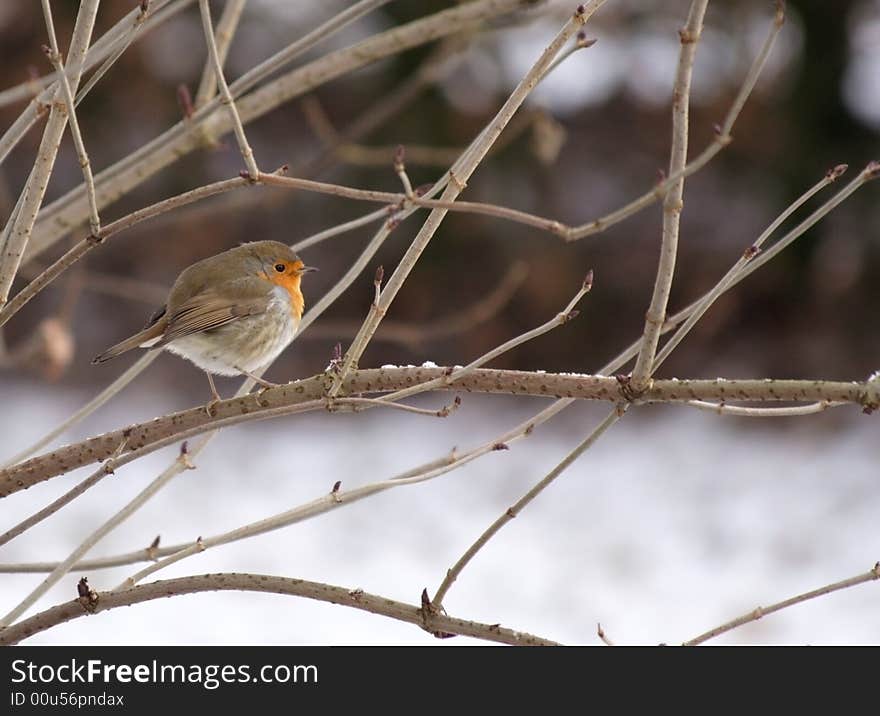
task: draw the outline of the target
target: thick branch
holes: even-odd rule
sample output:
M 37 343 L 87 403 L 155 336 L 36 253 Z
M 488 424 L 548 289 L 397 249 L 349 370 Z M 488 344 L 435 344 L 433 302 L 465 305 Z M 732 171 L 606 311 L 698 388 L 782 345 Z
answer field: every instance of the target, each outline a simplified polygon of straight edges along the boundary
M 557 645 L 550 640 L 530 634 L 505 628 L 497 624 L 486 624 L 433 613 L 430 610 L 353 589 L 302 580 L 259 574 L 221 573 L 200 575 L 153 582 L 120 592 L 95 593 L 58 605 L 0 631 L 0 645 L 13 644 L 62 623 L 107 610 L 162 598 L 208 591 L 237 591 L 260 592 L 296 596 L 346 606 L 417 625 L 435 635 L 461 635 L 509 645 Z
M 328 382 L 328 374 L 318 375 L 257 393 L 225 400 L 216 404 L 210 417 L 201 406 L 116 430 L 67 446 L 0 470 L 0 498 L 53 477 L 109 457 L 127 437 L 126 451 L 152 452 L 154 443 L 176 435 L 188 437 L 220 426 L 267 418 L 294 411 L 303 403 L 322 399 Z M 654 380 L 645 392 L 638 395 L 638 402 L 684 402 L 695 400 L 776 402 L 781 401 L 806 402 L 832 401 L 861 405 L 867 413 L 880 406 L 880 381 L 846 382 L 756 379 L 752 380 L 672 380 Z M 627 383 L 614 377 L 480 369 L 453 383 L 437 387 L 445 390 L 610 401 L 615 402 L 636 400 Z M 354 370 L 344 382 L 338 397 L 391 392 L 446 376 L 452 369 L 440 367 L 389 368 Z

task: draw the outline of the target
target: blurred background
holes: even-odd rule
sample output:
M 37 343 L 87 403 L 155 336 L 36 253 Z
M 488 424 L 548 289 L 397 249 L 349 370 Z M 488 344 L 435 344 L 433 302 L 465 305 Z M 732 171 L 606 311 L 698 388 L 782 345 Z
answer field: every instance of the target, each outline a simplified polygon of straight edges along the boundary
M 667 624 L 680 592 L 711 579 L 719 556 L 740 565 L 699 601 L 713 611 L 691 613 L 696 631 L 769 599 L 869 568 L 880 552 L 866 501 L 876 500 L 876 466 L 865 421 L 850 408 L 803 420 L 761 422 L 683 415 L 683 408 L 653 408 L 615 429 L 598 464 L 630 487 L 602 507 L 589 507 L 598 496 L 571 475 L 579 506 L 569 528 L 594 515 L 596 531 L 555 541 L 542 530 L 557 519 L 562 493 L 493 553 L 497 579 L 480 573 L 495 607 L 522 585 L 502 567 L 507 554 L 513 571 L 527 544 L 557 597 L 565 577 L 619 609 L 618 624 L 634 615 L 631 640 L 665 640 L 651 629 Z M 655 205 L 602 233 L 570 244 L 536 229 L 483 216 L 450 213 L 404 287 L 360 365 L 467 362 L 505 340 L 545 321 L 565 305 L 590 267 L 597 279 L 578 320 L 504 355 L 494 365 L 527 370 L 594 372 L 640 334 L 658 259 L 662 210 Z M 880 0 L 803 1 L 788 2 L 787 20 L 762 77 L 734 128 L 732 145 L 686 183 L 677 274 L 669 309 L 680 308 L 708 290 L 783 209 L 837 163 L 850 164 L 848 174 L 794 217 L 791 227 L 880 153 Z M 230 193 L 160 217 L 117 235 L 22 310 L 4 330 L 2 458 L 48 430 L 132 363 L 130 356 L 95 368 L 90 357 L 141 327 L 184 266 L 243 241 L 270 238 L 291 243 L 372 210 L 376 206 L 316 194 L 264 189 Z M 471 181 L 462 198 L 518 208 L 575 225 L 603 216 L 651 188 L 668 163 L 671 89 L 688 1 L 609 0 L 587 28 L 596 45 L 571 56 L 536 90 Z M 273 111 L 245 128 L 262 170 L 290 164 L 290 174 L 360 187 L 399 191 L 391 160 L 396 144 L 407 146 L 407 170 L 414 186 L 435 180 L 484 126 L 572 11 L 574 3 L 551 1 L 490 21 L 478 31 L 406 52 L 351 73 Z M 718 302 L 660 370 L 660 377 L 772 377 L 862 380 L 879 366 L 880 186 L 866 186 L 776 259 Z M 481 496 L 413 490 L 381 504 L 391 515 L 416 501 L 422 513 L 417 547 L 411 529 L 379 537 L 358 586 L 385 569 L 395 576 L 372 587 L 415 601 L 423 583 L 409 578 L 431 552 L 428 581 L 438 578 L 482 528 L 574 445 L 603 408 L 585 405 L 511 455 L 504 469 L 474 467 L 453 480 L 483 479 L 497 489 Z M 197 4 L 137 39 L 77 110 L 94 170 L 116 162 L 179 121 L 178 86 L 196 92 L 206 55 Z M 690 156 L 710 144 L 773 20 L 772 1 L 711 1 L 694 71 Z M 442 424 L 369 416 L 369 438 L 359 437 L 354 452 L 376 454 L 369 476 L 379 480 L 479 434 L 488 439 L 537 406 L 526 401 L 473 399 L 471 410 Z M 230 81 L 348 5 L 343 2 L 249 0 L 225 66 Z M 65 437 L 70 440 L 207 399 L 207 385 L 197 368 L 163 355 L 125 395 Z M 313 374 L 325 368 L 337 341 L 345 347 L 370 306 L 372 267 L 268 371 L 275 382 Z M 243 163 L 231 134 L 215 145 L 190 153 L 100 213 L 104 223 L 171 195 L 237 174 Z M 310 499 L 353 469 L 332 448 L 333 418 L 308 416 L 277 425 L 235 429 L 210 461 L 271 435 L 280 443 L 303 432 L 317 442 L 306 455 L 313 480 L 288 499 Z M 0 3 L 0 89 L 49 71 L 40 47 L 47 40 L 38 2 Z M 346 270 L 376 229 L 369 226 L 308 248 L 302 258 L 322 271 L 306 278 L 306 304 L 313 304 Z M 398 1 L 375 11 L 309 53 L 306 60 L 457 3 L 446 0 Z M 814 619 L 827 619 L 818 634 L 797 621 L 790 631 L 748 632 L 732 639 L 879 641 L 878 621 L 841 631 L 839 602 Z M 0 167 L 0 220 L 5 221 L 32 164 L 42 131 L 34 128 Z M 597 609 L 581 610 L 570 593 L 550 616 L 550 636 L 589 642 Z M 80 530 L 30 534 L 4 549 L 1 561 L 49 558 L 40 545 L 56 544 L 59 558 Z M 46 205 L 81 182 L 80 167 L 66 134 L 46 197 Z M 401 224 L 371 263 L 391 272 L 420 225 L 420 213 Z M 241 523 L 233 475 L 214 461 L 223 525 Z M 11 520 L 43 504 L 61 486 L 44 486 L 0 504 Z M 87 231 L 83 227 L 24 267 L 14 291 Z M 66 48 L 78 2 L 53 2 L 57 31 Z M 134 4 L 103 3 L 95 36 L 112 27 Z M 693 533 L 656 519 L 656 510 L 701 516 Z M 96 519 L 109 513 L 98 494 L 73 508 Z M 153 538 L 149 527 L 109 543 L 123 550 Z M 611 507 L 634 509 L 625 536 L 608 537 L 621 515 Z M 519 628 L 539 630 L 533 605 L 516 616 Z M 0 106 L 0 127 L 8 127 L 26 105 Z M 173 540 L 193 538 L 203 526 L 176 523 Z M 761 490 L 795 465 L 798 482 Z M 144 462 L 131 467 L 131 485 L 152 473 Z M 152 519 L 179 504 L 159 496 Z M 429 67 L 437 80 L 419 84 L 411 78 Z M 349 560 L 328 580 L 358 573 Z M 579 628 L 559 635 L 574 610 Z M 291 574 L 315 579 L 311 562 Z M 282 497 L 269 493 L 262 504 L 271 511 Z M 359 639 L 361 632 L 342 630 L 335 640 Z M 696 544 L 705 546 L 691 562 L 682 556 Z M 651 485 L 651 475 L 669 478 L 663 490 Z M 221 379 L 220 392 L 230 395 L 236 382 Z M 327 532 L 303 536 L 326 546 Z M 471 583 L 477 605 L 488 595 Z M 408 436 L 408 451 L 389 435 Z M 692 463 L 684 454 L 702 444 Z M 320 628 L 312 640 L 331 640 Z M 241 562 L 253 565 L 253 547 Z

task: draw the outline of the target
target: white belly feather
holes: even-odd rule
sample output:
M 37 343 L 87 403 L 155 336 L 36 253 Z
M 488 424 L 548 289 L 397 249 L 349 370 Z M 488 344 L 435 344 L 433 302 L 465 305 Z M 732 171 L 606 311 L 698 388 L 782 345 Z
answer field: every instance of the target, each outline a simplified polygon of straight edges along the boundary
M 267 311 L 276 320 L 266 320 L 269 316 L 263 314 L 241 318 L 231 323 L 212 330 L 180 338 L 166 345 L 166 349 L 189 360 L 199 367 L 211 373 L 222 375 L 239 375 L 242 369 L 249 372 L 254 372 L 272 362 L 293 340 L 300 322 L 293 313 L 287 291 L 276 285 Z

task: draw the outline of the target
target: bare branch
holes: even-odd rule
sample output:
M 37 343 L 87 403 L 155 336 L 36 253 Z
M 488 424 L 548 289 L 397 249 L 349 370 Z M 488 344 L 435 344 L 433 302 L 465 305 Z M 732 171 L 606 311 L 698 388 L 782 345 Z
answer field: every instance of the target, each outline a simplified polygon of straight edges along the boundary
M 161 580 L 122 591 L 101 592 L 93 595 L 86 604 L 81 601 L 84 597 L 54 607 L 0 631 L 0 644 L 14 644 L 35 634 L 71 620 L 122 606 L 129 606 L 151 600 L 206 591 L 250 591 L 298 596 L 354 608 L 414 624 L 428 631 L 462 635 L 510 645 L 557 645 L 556 642 L 521 631 L 508 629 L 496 624 L 485 624 L 439 614 L 426 613 L 421 607 L 400 602 L 358 590 L 302 580 L 268 575 L 227 573 L 198 575 L 168 580 Z
M 215 40 L 208 0 L 199 0 L 200 11 L 210 60 L 212 62 L 222 104 L 226 105 L 232 121 L 232 125 L 238 146 L 244 160 L 251 182 L 257 182 L 260 178 L 260 172 L 256 163 L 253 152 L 248 142 L 239 113 L 224 76 L 222 65 Z
M 126 438 L 109 458 L 104 462 L 99 470 L 44 508 L 35 513 L 4 533 L 0 537 L 0 546 L 4 545 L 40 522 L 46 519 L 99 482 L 108 475 L 113 474 L 116 466 L 116 460 L 123 451 L 126 443 Z
M 3 463 L 4 467 L 20 462 L 47 445 L 66 431 L 93 413 L 123 389 L 152 362 L 159 356 L 160 351 L 149 351 L 101 392 L 67 419 L 26 449 L 18 453 Z
M 312 518 L 324 513 L 356 502 L 389 489 L 425 482 L 455 470 L 484 455 L 497 452 L 499 445 L 508 446 L 533 434 L 536 429 L 554 417 L 571 401 L 559 399 L 538 413 L 504 433 L 482 444 L 464 451 L 453 450 L 437 459 L 411 469 L 391 478 L 344 490 L 335 484 L 333 490 L 319 498 L 280 513 L 220 534 L 204 538 L 201 543 L 205 549 L 264 534 Z M 149 548 L 114 556 L 78 562 L 74 567 L 79 570 L 100 569 L 154 560 L 189 550 L 192 545 L 188 543 L 161 547 L 153 545 Z M 0 573 L 23 573 L 48 572 L 57 568 L 58 562 L 48 563 L 0 564 Z
M 615 646 L 611 639 L 607 636 L 601 624 L 602 623 L 597 623 L 597 635 L 603 643 L 607 646 Z
M 337 77 L 382 58 L 447 36 L 484 19 L 512 12 L 520 6 L 522 0 L 474 0 L 379 34 L 347 48 L 333 52 L 295 69 L 246 95 L 238 97 L 273 61 L 273 57 L 238 80 L 229 87 L 243 123 L 247 124 L 285 102 Z M 202 145 L 205 135 L 192 131 L 192 126 L 200 126 L 209 137 L 232 129 L 232 121 L 227 112 L 219 112 L 219 99 L 215 98 L 195 113 L 191 119 L 179 123 L 95 177 L 99 210 L 105 207 L 165 167 Z M 84 190 L 79 186 L 44 209 L 27 257 L 35 257 L 85 218 Z M 315 34 L 323 38 L 343 27 L 337 15 L 296 44 L 298 48 Z M 350 8 L 351 13 L 365 5 L 360 3 Z
M 564 26 L 510 95 L 493 119 L 464 153 L 449 172 L 450 182 L 440 199 L 453 202 L 463 190 L 467 181 L 495 140 L 500 134 L 564 45 L 586 22 L 599 7 L 604 4 L 604 0 L 593 0 L 587 4 L 578 6 L 574 15 Z M 382 296 L 382 301 L 378 311 L 371 312 L 346 354 L 343 364 L 327 393 L 332 396 L 340 390 L 342 382 L 359 360 L 392 302 L 417 261 L 446 215 L 446 209 L 433 209 L 390 278 Z
M 92 75 L 78 92 L 75 99 L 74 106 L 78 105 L 110 68 L 128 48 L 147 19 L 152 16 L 150 12 L 150 0 L 141 2 L 136 16 L 127 34 L 112 53 Z M 163 19 L 173 13 L 167 12 L 162 15 Z M 178 4 L 182 6 L 183 2 Z
M 714 403 L 702 401 L 687 401 L 685 405 L 722 415 L 766 418 L 800 416 L 820 413 L 830 408 L 843 406 L 845 403 L 822 401 L 806 405 L 771 408 L 763 408 L 726 405 L 722 403 Z
M 699 305 L 664 345 L 655 358 L 651 372 L 655 372 L 696 323 L 722 294 L 733 285 L 733 280 L 742 273 L 743 268 L 761 252 L 766 241 L 779 226 L 794 212 L 814 195 L 833 182 L 845 172 L 847 165 L 840 165 L 825 174 L 823 178 L 799 197 L 783 211 L 743 254 L 719 282 L 700 300 Z
M 59 86 L 41 141 L 36 162 L 21 196 L 21 202 L 14 216 L 10 218 L 8 234 L 0 256 L 0 309 L 6 304 L 13 281 L 31 236 L 49 181 L 68 117 L 63 89 Z M 69 51 L 70 87 L 74 91 L 79 82 L 97 11 L 99 0 L 83 0 L 78 11 Z
M 193 468 L 187 456 L 184 442 L 177 460 L 120 510 L 91 534 L 30 593 L 0 620 L 0 629 L 13 623 L 70 570 L 77 561 L 105 536 L 123 522 L 169 482 L 174 477 L 184 470 Z M 117 466 L 122 464 L 127 460 L 123 458 Z
M 621 418 L 626 410 L 626 403 L 614 408 L 597 427 L 549 473 L 490 525 L 449 570 L 432 600 L 432 604 L 439 609 L 448 591 L 468 563 L 503 526 L 516 517 L 523 509 L 602 436 L 604 432 Z
M 529 273 L 528 262 L 516 261 L 509 268 L 497 285 L 485 296 L 469 306 L 432 319 L 426 324 L 384 320 L 373 340 L 402 344 L 412 347 L 462 334 L 490 320 L 500 312 L 522 285 Z M 305 340 L 327 340 L 353 336 L 361 325 L 353 321 L 338 321 L 324 320 L 300 337 Z
M 337 225 L 306 238 L 290 246 L 293 250 L 298 252 L 313 245 L 330 238 L 353 230 L 380 220 L 388 219 L 390 213 L 387 207 L 372 212 L 353 220 Z
M 5 160 L 9 153 L 45 113 L 57 90 L 57 73 L 52 73 L 36 81 L 37 86 L 46 87 L 34 97 L 24 112 L 20 115 L 0 138 L 0 163 Z M 138 23 L 138 19 L 142 13 L 140 7 L 132 10 L 88 49 L 83 67 L 85 72 L 125 47 L 130 40 L 125 38 Z M 170 18 L 195 0 L 153 0 L 151 4 L 153 9 L 149 14 L 144 27 L 151 28 Z M 0 107 L 34 95 L 34 81 L 31 80 L 15 87 L 0 92 Z M 104 66 L 94 74 L 103 73 L 113 61 L 107 60 Z M 66 69 L 69 79 L 72 75 L 70 66 Z M 86 92 L 91 80 L 81 92 Z
M 872 161 L 851 181 L 805 219 L 781 238 L 768 249 L 750 257 L 743 267 L 729 283 L 725 290 L 729 290 L 749 275 L 772 259 L 818 222 L 861 187 L 880 176 L 880 162 Z M 640 338 L 632 344 L 598 372 L 605 374 L 616 372 L 628 361 L 637 354 L 642 343 Z M 708 297 L 709 293 L 665 320 L 662 330 L 663 334 L 673 329 L 697 310 Z M 836 172 L 837 167 L 830 172 Z
M 75 104 L 72 88 L 65 72 L 55 32 L 49 0 L 42 0 L 44 16 L 47 27 L 50 44 L 47 55 L 59 76 L 64 99 L 67 105 L 68 119 L 70 123 L 71 132 L 82 171 L 88 197 L 90 213 L 89 218 L 90 229 L 93 236 L 100 230 L 100 223 L 95 196 L 95 190 L 90 161 L 87 154 L 75 110 Z
M 248 0 L 229 0 L 225 5 L 214 35 L 216 40 L 217 55 L 221 68 L 224 64 L 240 19 Z M 209 54 L 204 67 L 194 103 L 195 107 L 200 107 L 213 98 L 217 91 L 217 77 L 212 57 Z
M 766 607 L 757 607 L 753 610 L 737 618 L 719 626 L 685 642 L 683 646 L 696 646 L 745 624 L 758 620 L 767 615 L 809 600 L 824 596 L 831 593 L 880 579 L 880 561 L 867 572 L 841 581 L 826 585 L 817 589 L 798 595 Z
M 433 380 L 406 388 L 384 396 L 381 400 L 396 401 L 423 392 L 441 387 L 460 380 L 478 368 L 490 362 L 501 355 L 560 326 L 564 325 L 577 316 L 578 312 L 574 308 L 583 296 L 591 290 L 593 274 L 592 270 L 587 273 L 588 279 L 584 281 L 578 291 L 563 310 L 547 322 L 508 341 L 482 355 L 465 366 L 453 369 L 449 374 Z
M 880 408 L 880 381 L 848 382 L 759 379 L 729 380 L 655 380 L 648 389 L 636 397 L 622 378 L 580 374 L 561 374 L 505 370 L 477 369 L 454 382 L 437 384 L 435 389 L 470 392 L 502 393 L 548 397 L 646 403 L 709 400 L 744 402 L 845 402 L 862 407 L 866 413 Z M 188 438 L 220 427 L 296 413 L 324 407 L 327 374 L 323 374 L 271 388 L 254 395 L 241 396 L 216 403 L 210 417 L 201 406 L 102 434 L 0 470 L 0 498 L 50 478 L 108 457 L 124 437 L 131 437 L 125 449 L 140 457 L 174 440 Z M 451 371 L 443 367 L 388 368 L 354 370 L 343 383 L 341 395 L 374 394 L 390 392 L 443 377 Z
M 663 200 L 663 228 L 660 255 L 652 299 L 646 314 L 642 342 L 632 374 L 632 387 L 636 393 L 645 388 L 652 372 L 657 346 L 666 314 L 667 305 L 672 285 L 676 261 L 684 182 L 682 177 L 671 187 Z M 680 32 L 681 49 L 673 94 L 672 116 L 673 120 L 672 143 L 669 174 L 676 174 L 683 171 L 687 158 L 690 86 L 696 49 L 703 27 L 703 20 L 709 0 L 693 0 L 686 25 Z

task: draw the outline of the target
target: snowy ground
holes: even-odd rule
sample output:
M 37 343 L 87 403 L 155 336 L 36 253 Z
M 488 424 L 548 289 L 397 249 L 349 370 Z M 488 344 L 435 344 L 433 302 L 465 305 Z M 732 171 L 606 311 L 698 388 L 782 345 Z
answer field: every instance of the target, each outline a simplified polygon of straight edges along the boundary
M 451 591 L 445 605 L 452 615 L 513 627 L 567 643 L 595 644 L 597 621 L 618 644 L 678 643 L 745 611 L 865 571 L 880 558 L 877 416 L 865 417 L 853 409 L 778 422 L 724 418 L 679 407 L 653 407 L 627 416 L 475 557 Z M 445 420 L 391 412 L 350 415 L 311 415 L 237 427 L 222 434 L 197 461 L 198 469 L 182 475 L 93 551 L 95 557 L 145 547 L 159 533 L 166 545 L 224 531 L 326 494 L 337 479 L 349 488 L 391 476 L 421 462 L 492 438 L 538 409 L 542 401 L 468 396 L 459 412 Z M 483 529 L 546 472 L 605 414 L 606 406 L 584 405 L 573 409 L 520 442 L 429 483 L 392 490 L 277 532 L 211 550 L 159 572 L 158 578 L 219 571 L 260 572 L 327 582 L 417 603 L 423 586 L 433 593 L 446 570 Z M 478 643 L 461 637 L 440 643 L 413 626 L 345 608 L 296 598 L 224 592 L 166 599 L 77 620 L 30 639 L 31 644 L 409 644 Z M 880 644 L 879 585 L 872 583 L 795 607 L 740 629 L 712 643 Z M 0 549 L 0 562 L 60 559 L 174 458 L 172 450 L 154 454 L 120 471 L 40 527 Z M 9 455 L 65 417 L 88 396 L 8 382 L 1 385 L 0 457 Z M 131 389 L 67 437 L 68 441 L 184 406 L 169 393 Z M 75 483 L 67 476 L 0 501 L 0 527 L 7 528 Z M 39 581 L 39 575 L 0 575 L 0 607 L 5 612 Z M 94 589 L 111 588 L 140 566 L 87 573 Z M 73 572 L 40 603 L 41 608 L 73 597 L 80 572 Z

